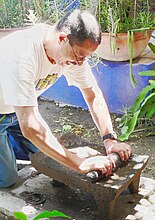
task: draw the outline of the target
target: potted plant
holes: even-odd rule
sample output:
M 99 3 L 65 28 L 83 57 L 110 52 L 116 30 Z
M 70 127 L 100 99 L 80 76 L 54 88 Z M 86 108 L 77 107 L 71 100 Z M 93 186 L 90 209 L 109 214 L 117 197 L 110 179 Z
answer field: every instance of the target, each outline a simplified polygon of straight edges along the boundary
M 76 1 L 70 2 L 69 0 L 65 0 L 59 1 L 61 0 L 26 0 L 28 1 L 22 0 L 0 0 L 0 38 L 7 35 L 8 34 L 22 28 L 42 22 L 50 23 L 50 24 L 54 23 L 63 15 L 64 15 L 67 11 L 72 10 L 78 7 L 80 3 L 79 0 L 74 0 Z
M 98 11 L 97 16 L 102 28 L 104 45 L 105 45 L 107 41 L 110 42 L 109 48 L 108 52 L 103 49 L 105 48 L 99 48 L 98 51 L 104 59 L 116 61 L 122 61 L 129 60 L 130 56 L 129 51 L 126 55 L 124 51 L 126 46 L 132 43 L 137 47 L 133 52 L 133 58 L 139 56 L 141 52 L 145 49 L 149 40 L 151 36 L 152 29 L 154 25 L 153 21 L 154 15 L 150 13 L 150 7 L 149 0 L 120 0 L 122 1 L 114 0 L 98 0 Z M 141 43 L 144 38 L 144 42 L 140 49 L 136 45 Z
M 150 11 L 150 5 L 149 0 L 120 0 L 122 1 L 114 0 L 99 0 L 98 3 L 96 16 L 97 16 L 102 29 L 102 41 L 98 48 L 96 52 L 97 52 L 99 56 L 106 60 L 115 61 L 125 61 L 130 60 L 130 76 L 133 87 L 136 83 L 132 71 L 132 60 L 140 55 L 146 48 L 151 36 L 153 30 L 154 24 L 154 15 Z
M 1 38 L 14 31 L 18 30 L 18 28 L 21 28 L 25 26 L 26 12 L 26 1 L 10 0 L 1 0 L 0 3 L 0 38 Z
M 85 0 L 81 0 L 81 6 L 86 8 L 87 10 L 91 10 L 91 12 L 94 12 L 101 26 L 102 32 L 102 40 L 99 46 L 96 51 L 98 55 L 102 58 L 106 60 L 113 61 L 126 61 L 130 60 L 130 76 L 132 84 L 135 85 L 135 81 L 132 72 L 132 60 L 140 55 L 145 49 L 150 39 L 153 28 L 155 26 L 154 21 L 154 15 L 150 11 L 150 0 L 102 0 L 94 1 L 94 5 L 93 10 L 89 6 L 89 2 Z
M 12 32 L 22 29 L 35 24 L 39 22 L 55 22 L 58 18 L 58 13 L 54 10 L 52 0 L 26 0 L 28 1 L 22 0 L 0 0 L 0 38 L 1 38 Z

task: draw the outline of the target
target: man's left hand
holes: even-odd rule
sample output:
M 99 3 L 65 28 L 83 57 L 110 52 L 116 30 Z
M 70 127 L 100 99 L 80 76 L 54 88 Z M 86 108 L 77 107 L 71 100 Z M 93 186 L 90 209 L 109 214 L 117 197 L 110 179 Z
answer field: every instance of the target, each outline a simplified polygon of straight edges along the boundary
M 108 155 L 112 153 L 118 153 L 118 154 L 120 157 L 122 161 L 127 161 L 131 155 L 131 149 L 130 145 L 127 144 L 122 142 L 114 142 L 112 139 L 111 141 L 109 140 L 106 144 L 105 142 L 105 146 L 107 154 Z

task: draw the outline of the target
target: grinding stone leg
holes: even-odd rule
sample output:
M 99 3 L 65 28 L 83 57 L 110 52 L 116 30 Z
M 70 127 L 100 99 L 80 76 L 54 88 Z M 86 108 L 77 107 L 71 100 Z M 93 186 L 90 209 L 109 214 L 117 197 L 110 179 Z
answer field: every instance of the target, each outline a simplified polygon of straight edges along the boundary
M 129 184 L 128 188 L 131 194 L 137 193 L 139 189 L 140 175 L 139 173 L 138 176 L 137 174 L 133 181 Z
M 93 196 L 95 197 L 95 199 L 96 203 L 99 209 L 100 214 L 101 216 L 101 220 L 112 220 L 113 216 L 113 212 L 115 203 L 115 199 L 110 198 L 110 195 L 108 198 L 105 193 L 103 194 Z

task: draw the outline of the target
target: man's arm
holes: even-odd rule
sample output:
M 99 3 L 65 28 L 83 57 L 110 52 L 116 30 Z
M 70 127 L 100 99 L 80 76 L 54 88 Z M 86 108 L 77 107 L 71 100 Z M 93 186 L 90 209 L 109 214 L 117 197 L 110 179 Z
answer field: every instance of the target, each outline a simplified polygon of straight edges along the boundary
M 94 86 L 96 87 L 85 89 L 81 89 L 81 91 L 86 102 L 88 106 L 91 113 L 93 119 L 100 132 L 101 136 L 103 137 L 103 136 L 113 132 L 113 128 L 111 119 L 108 108 L 102 93 L 98 86 Z M 122 160 L 126 160 L 130 157 L 131 153 L 131 148 L 128 144 L 119 142 L 117 140 L 109 139 L 111 138 L 104 140 L 104 144 L 106 149 L 107 154 L 113 153 L 114 152 L 118 153 Z
M 77 156 L 79 155 L 68 150 L 58 142 L 56 138 L 54 137 L 49 128 L 45 122 L 42 118 L 39 112 L 37 107 L 14 107 L 19 123 L 23 136 L 29 140 L 31 142 L 39 149 L 48 156 L 52 158 L 60 163 L 73 169 L 76 170 L 81 173 L 88 173 L 89 171 L 96 170 L 100 170 L 107 175 L 109 175 L 112 171 L 113 165 L 112 161 L 109 160 L 108 157 L 99 155 L 98 152 L 95 157 L 94 154 L 87 157 L 83 157 Z

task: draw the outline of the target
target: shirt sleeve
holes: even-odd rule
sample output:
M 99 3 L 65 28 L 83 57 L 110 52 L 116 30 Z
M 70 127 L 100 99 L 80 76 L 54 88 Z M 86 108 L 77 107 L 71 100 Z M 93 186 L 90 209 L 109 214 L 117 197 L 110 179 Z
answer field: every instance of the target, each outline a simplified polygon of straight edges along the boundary
M 69 86 L 71 86 L 73 85 L 77 87 L 82 89 L 86 88 L 90 88 L 95 86 L 97 84 L 90 67 L 87 61 L 86 61 L 80 66 L 76 65 L 73 65 L 67 68 L 66 69 L 64 73 L 64 77 L 65 76 Z

